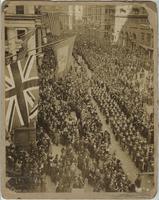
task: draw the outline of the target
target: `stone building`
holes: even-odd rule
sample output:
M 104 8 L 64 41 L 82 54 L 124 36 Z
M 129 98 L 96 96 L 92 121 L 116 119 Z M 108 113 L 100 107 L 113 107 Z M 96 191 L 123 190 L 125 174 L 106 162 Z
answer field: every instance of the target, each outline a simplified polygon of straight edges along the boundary
M 105 28 L 105 32 L 104 37 L 107 42 L 108 43 L 112 43 L 114 39 L 114 33 L 115 17 L 115 6 L 111 5 L 107 5 L 109 6 L 105 6 L 105 25 L 104 23 Z
M 106 46 L 113 41 L 113 37 L 115 18 L 115 6 L 111 5 L 106 5 L 100 4 L 98 5 L 85 5 L 83 9 L 83 18 L 85 26 L 85 28 L 90 36 L 90 39 L 95 40 L 96 44 L 102 46 L 102 47 Z
M 53 27 L 51 28 L 54 35 L 59 35 L 63 33 L 68 31 L 70 29 L 69 24 L 69 7 L 68 5 L 60 6 L 62 5 L 57 5 L 55 6 L 41 6 L 40 11 L 41 9 L 41 14 L 44 15 L 46 14 L 47 15 L 46 18 L 48 20 L 45 20 L 46 26 L 52 24 Z
M 117 26 L 115 30 L 116 42 L 120 45 L 125 46 L 132 49 L 136 46 L 139 46 L 141 50 L 145 54 L 150 56 L 151 58 L 153 51 L 153 31 L 149 22 L 147 10 L 143 7 L 132 6 L 126 9 L 122 7 L 117 7 L 115 17 L 118 23 L 116 23 L 118 27 Z
M 103 6 L 97 5 L 85 5 L 83 9 L 83 17 L 85 28 L 86 29 L 88 29 L 88 33 L 89 33 L 91 38 L 94 39 L 100 39 L 104 37 L 104 22 L 105 24 L 104 11 L 105 11 Z
M 5 4 L 5 10 L 4 8 L 5 16 L 5 54 L 8 55 L 15 55 L 19 52 L 22 47 L 22 45 L 24 37 L 21 36 L 26 35 L 27 38 L 27 34 L 31 33 L 30 37 L 28 37 L 27 46 L 27 50 L 35 49 L 35 48 L 40 46 L 41 44 L 41 22 L 40 17 L 36 12 L 36 7 L 28 2 L 25 2 L 21 5 L 19 1 L 9 1 L 11 2 Z M 16 56 L 12 58 L 16 59 L 15 58 Z

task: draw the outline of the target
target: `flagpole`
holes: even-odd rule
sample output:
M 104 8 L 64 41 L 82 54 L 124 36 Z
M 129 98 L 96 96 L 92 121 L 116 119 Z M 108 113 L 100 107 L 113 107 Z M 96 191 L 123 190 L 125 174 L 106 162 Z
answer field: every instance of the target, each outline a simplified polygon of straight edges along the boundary
M 46 47 L 52 45 L 56 44 L 62 41 L 64 41 L 64 39 L 60 39 L 62 40 L 57 40 L 56 42 L 52 42 L 48 44 L 46 44 L 36 48 L 28 50 L 27 52 L 26 50 L 27 53 L 38 49 Z M 5 59 L 11 58 L 15 56 L 17 56 L 17 54 L 16 54 L 9 56 L 5 57 Z

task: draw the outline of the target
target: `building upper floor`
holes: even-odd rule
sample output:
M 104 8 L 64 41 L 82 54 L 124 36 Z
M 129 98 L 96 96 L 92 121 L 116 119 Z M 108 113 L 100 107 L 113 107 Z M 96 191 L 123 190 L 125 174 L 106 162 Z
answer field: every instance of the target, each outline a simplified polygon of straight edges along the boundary
M 24 1 L 26 2 L 14 1 L 11 1 L 4 3 L 4 8 L 5 20 L 9 20 L 12 21 L 17 20 L 17 22 L 21 20 L 34 20 L 38 18 L 40 18 L 40 16 L 38 12 L 38 8 L 37 6 L 32 4 L 28 1 L 29 2 Z

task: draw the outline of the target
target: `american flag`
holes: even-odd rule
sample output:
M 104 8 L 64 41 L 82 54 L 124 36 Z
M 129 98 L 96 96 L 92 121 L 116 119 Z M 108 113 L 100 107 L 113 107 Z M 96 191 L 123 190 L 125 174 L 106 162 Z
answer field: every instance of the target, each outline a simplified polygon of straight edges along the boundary
M 29 126 L 30 120 L 34 118 L 37 114 L 38 106 L 37 102 L 38 98 L 38 90 L 39 88 L 38 79 L 35 60 L 35 55 L 30 55 L 24 60 L 25 59 L 17 60 L 17 61 L 7 65 L 5 68 L 5 98 L 6 104 L 5 102 L 6 124 L 6 130 L 9 132 L 15 128 L 23 126 Z

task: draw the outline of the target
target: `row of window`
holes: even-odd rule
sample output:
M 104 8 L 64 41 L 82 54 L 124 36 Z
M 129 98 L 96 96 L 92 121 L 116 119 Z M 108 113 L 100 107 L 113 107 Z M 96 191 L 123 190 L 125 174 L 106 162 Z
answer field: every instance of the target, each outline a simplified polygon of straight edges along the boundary
M 110 14 L 115 14 L 115 9 L 105 9 L 105 14 L 109 13 Z
M 141 23 L 146 24 L 147 23 L 148 25 L 149 21 L 147 17 L 145 18 L 136 18 L 138 17 L 134 18 L 130 18 L 129 16 L 128 21 L 131 25 L 131 23 L 134 24 L 140 24 Z
M 25 14 L 24 11 L 24 5 L 17 5 L 16 8 L 16 14 Z M 36 6 L 35 8 L 35 14 L 40 14 L 40 12 L 38 8 Z
M 148 45 L 152 44 L 151 43 L 151 37 L 152 39 L 151 33 L 146 33 L 148 34 L 141 32 L 140 34 L 141 42 L 147 42 Z M 133 39 L 136 39 L 136 34 L 133 33 L 132 36 Z M 126 33 L 126 36 L 128 40 L 129 35 L 128 37 L 128 33 Z
M 89 14 L 92 13 L 92 14 L 96 14 L 101 15 L 102 13 L 102 9 L 104 8 L 88 8 L 86 12 Z M 114 15 L 115 13 L 115 7 L 114 9 L 110 8 L 105 8 L 105 14 Z
M 144 7 L 142 8 L 134 8 L 132 9 L 132 13 L 137 14 L 146 14 L 146 11 Z
M 89 13 L 95 14 L 99 14 L 100 15 L 102 11 L 101 8 L 87 8 L 86 12 L 88 13 L 86 14 L 91 14 Z
M 146 39 L 148 43 L 152 42 L 151 41 L 151 34 L 150 33 L 146 33 L 148 34 L 146 35 L 143 33 L 141 33 L 141 40 L 144 41 Z M 146 36 L 146 38 L 144 37 Z

